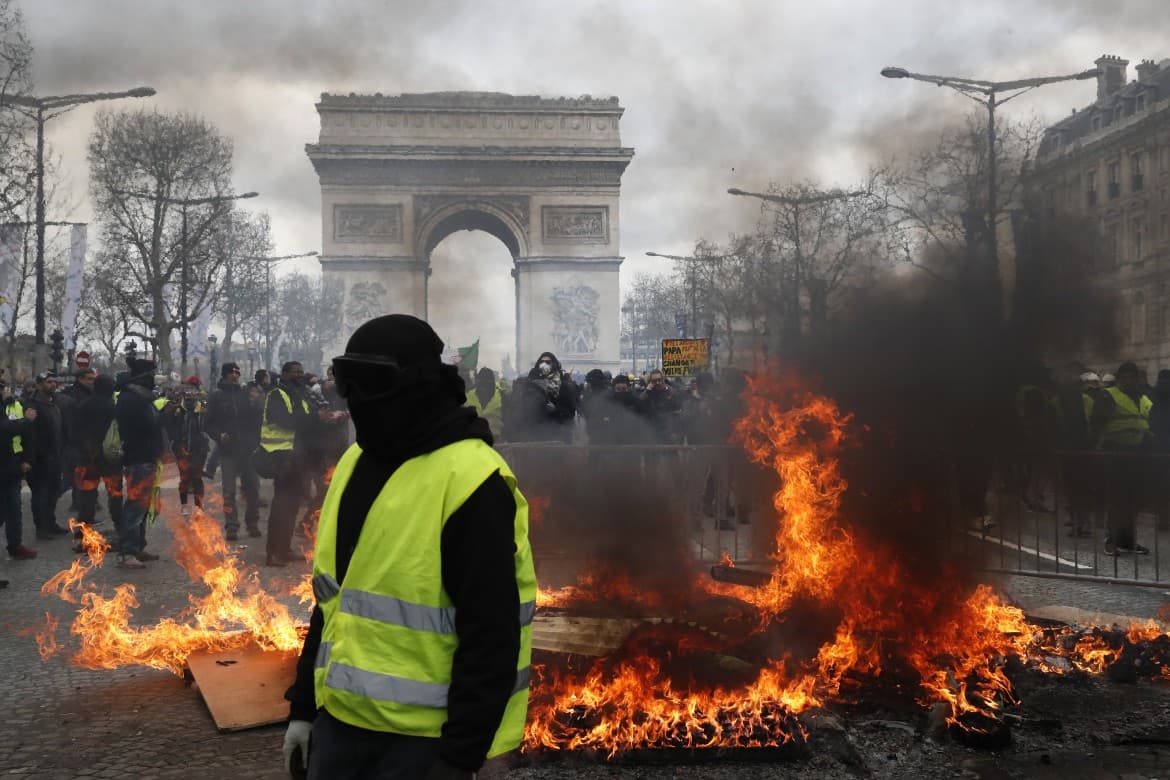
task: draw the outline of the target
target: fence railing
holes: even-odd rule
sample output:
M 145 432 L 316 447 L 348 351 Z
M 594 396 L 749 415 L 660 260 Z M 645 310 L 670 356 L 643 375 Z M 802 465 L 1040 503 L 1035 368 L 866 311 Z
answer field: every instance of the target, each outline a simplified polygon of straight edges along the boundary
M 1093 452 L 982 452 L 978 458 L 939 455 L 940 474 L 949 474 L 933 526 L 941 534 L 940 545 L 955 559 L 990 572 L 1157 586 L 1170 585 L 1170 455 Z M 749 463 L 740 448 L 731 446 L 589 446 L 527 443 L 498 445 L 533 506 L 532 539 L 538 557 L 590 557 L 623 547 L 650 552 L 657 547 L 682 546 L 698 561 L 716 561 L 726 554 L 738 561 L 765 560 L 773 550 L 776 516 L 770 500 L 778 479 Z M 1106 536 L 1117 554 L 1107 554 Z

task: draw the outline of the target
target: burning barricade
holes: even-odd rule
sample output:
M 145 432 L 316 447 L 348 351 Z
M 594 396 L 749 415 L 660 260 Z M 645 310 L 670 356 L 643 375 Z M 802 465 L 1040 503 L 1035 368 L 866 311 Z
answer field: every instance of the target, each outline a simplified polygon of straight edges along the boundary
M 1170 639 L 1156 626 L 1085 630 L 1034 625 L 986 585 L 974 583 L 941 560 L 932 579 L 922 578 L 886 539 L 851 522 L 842 502 L 848 488 L 840 459 L 851 443 L 851 419 L 831 401 L 799 386 L 754 385 L 736 435 L 753 461 L 775 472 L 775 549 L 766 568 L 739 568 L 727 557 L 711 575 L 692 565 L 672 571 L 670 587 L 649 587 L 611 562 L 599 562 L 570 587 L 540 592 L 534 634 L 533 680 L 524 750 L 531 757 L 581 752 L 611 758 L 669 749 L 694 756 L 753 750 L 761 757 L 807 755 L 807 714 L 829 708 L 855 711 L 879 699 L 931 719 L 969 745 L 1000 746 L 1009 738 L 1010 710 L 1020 702 L 1013 676 L 1027 672 L 1049 675 L 1107 674 L 1114 679 L 1169 679 Z M 44 585 L 44 592 L 79 606 L 70 630 L 78 646 L 69 656 L 75 664 L 96 669 L 138 664 L 180 673 L 191 652 L 236 649 L 249 644 L 284 653 L 300 648 L 303 628 L 281 599 L 265 590 L 255 569 L 243 565 L 225 542 L 218 524 L 198 511 L 171 522 L 177 560 L 200 589 L 180 615 L 149 626 L 132 626 L 135 586 L 123 583 L 106 596 L 85 579 L 102 564 L 107 547 L 99 535 L 83 526 L 87 555 Z M 63 651 L 50 618 L 38 638 L 45 658 Z M 556 641 L 559 620 L 576 628 L 574 642 Z M 292 588 L 306 606 L 312 602 L 306 578 Z M 543 513 L 556 512 L 555 503 L 538 502 Z

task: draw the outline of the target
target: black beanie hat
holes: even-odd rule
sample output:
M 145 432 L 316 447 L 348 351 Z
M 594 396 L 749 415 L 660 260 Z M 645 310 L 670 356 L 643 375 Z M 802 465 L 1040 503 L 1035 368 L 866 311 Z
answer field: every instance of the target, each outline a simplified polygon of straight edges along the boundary
M 116 388 L 116 383 L 114 378 L 108 375 L 100 374 L 95 379 L 93 391 L 96 396 L 107 397 L 112 397 Z
M 364 323 L 352 334 L 346 345 L 346 354 L 384 356 L 393 358 L 403 366 L 432 363 L 440 363 L 444 344 L 428 323 L 414 316 L 402 314 L 392 314 L 378 317 Z

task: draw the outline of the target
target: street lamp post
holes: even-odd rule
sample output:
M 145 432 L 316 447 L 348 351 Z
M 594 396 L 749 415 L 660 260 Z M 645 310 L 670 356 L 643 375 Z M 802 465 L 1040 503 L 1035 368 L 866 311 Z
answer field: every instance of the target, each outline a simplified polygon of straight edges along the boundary
M 1074 80 L 1083 80 L 1098 77 L 1099 70 L 1093 69 L 1074 74 L 998 82 L 957 77 L 928 75 L 911 72 L 902 67 L 885 67 L 880 72 L 883 77 L 895 79 L 909 78 L 948 87 L 982 105 L 987 109 L 988 181 L 986 230 L 990 269 L 994 272 L 997 284 L 999 280 L 999 263 L 997 225 L 998 216 L 996 136 L 995 111 L 997 107 L 1022 94 L 1042 85 Z M 997 96 L 1004 91 L 1013 93 L 1001 99 Z
M 265 263 L 266 272 L 265 277 L 265 358 L 267 362 L 264 367 L 267 368 L 272 367 L 273 356 L 271 352 L 271 307 L 272 287 L 271 270 L 272 264 L 290 260 L 318 256 L 318 251 L 308 251 L 310 252 L 270 257 L 255 257 L 250 259 Z
M 45 123 L 75 106 L 87 103 L 132 97 L 137 98 L 153 96 L 157 92 L 151 87 L 137 87 L 126 91 L 41 97 L 17 95 L 0 95 L 0 106 L 13 106 L 23 109 L 29 109 L 36 122 L 36 158 L 35 173 L 36 185 L 35 208 L 36 238 L 35 273 L 35 345 L 45 344 L 45 266 L 44 259 L 45 237 L 45 200 L 44 183 Z
M 691 311 L 686 330 L 686 338 L 692 338 L 700 331 L 697 325 L 697 270 L 694 263 L 699 260 L 708 261 L 716 261 L 736 256 L 727 254 L 722 255 L 682 256 L 658 253 L 651 251 L 646 251 L 647 256 L 677 261 L 686 262 L 688 271 L 690 307 Z

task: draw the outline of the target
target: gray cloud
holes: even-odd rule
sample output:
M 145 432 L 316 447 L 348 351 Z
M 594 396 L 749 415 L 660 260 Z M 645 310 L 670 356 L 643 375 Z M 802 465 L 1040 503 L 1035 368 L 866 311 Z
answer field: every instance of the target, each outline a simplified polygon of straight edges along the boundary
M 1081 71 L 1104 51 L 1136 59 L 1170 57 L 1162 26 L 1150 22 L 1164 16 L 1164 0 L 1128 0 L 1112 3 L 1060 0 L 996 0 L 962 4 L 920 0 L 821 0 L 813 5 L 754 0 L 730 4 L 661 0 L 560 3 L 526 0 L 400 2 L 356 0 L 326 2 L 130 0 L 24 0 L 35 49 L 39 93 L 79 92 L 150 84 L 160 91 L 152 103 L 162 110 L 195 112 L 217 125 L 236 144 L 236 186 L 262 192 L 256 206 L 271 213 L 279 251 L 302 251 L 320 244 L 319 191 L 303 147 L 319 130 L 313 104 L 321 91 L 396 92 L 471 89 L 554 95 L 618 95 L 626 109 L 622 139 L 638 152 L 623 181 L 622 229 L 628 272 L 663 268 L 640 258 L 645 250 L 684 251 L 700 236 L 717 239 L 755 224 L 756 205 L 723 194 L 728 186 L 763 187 L 769 182 L 818 177 L 839 185 L 861 178 L 867 166 L 925 143 L 967 109 L 964 102 L 922 83 L 884 81 L 877 71 L 892 63 L 923 72 L 998 78 Z M 85 195 L 85 145 L 93 111 L 81 109 L 51 125 L 50 141 L 60 154 L 76 191 Z M 1048 87 L 1010 105 L 1010 116 L 1058 118 L 1094 96 L 1091 83 Z M 69 218 L 87 218 L 85 205 Z

